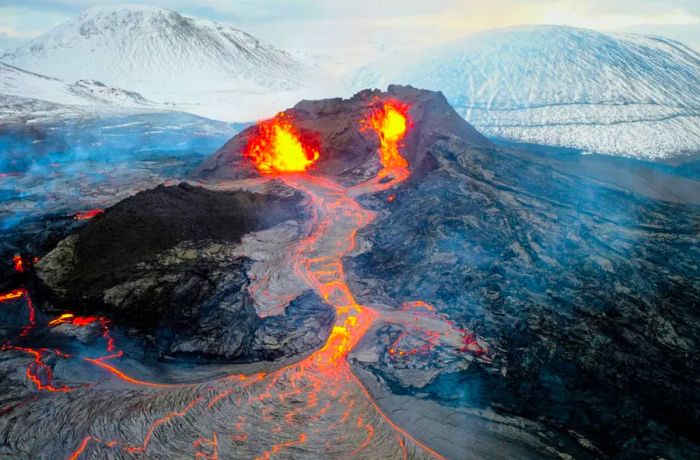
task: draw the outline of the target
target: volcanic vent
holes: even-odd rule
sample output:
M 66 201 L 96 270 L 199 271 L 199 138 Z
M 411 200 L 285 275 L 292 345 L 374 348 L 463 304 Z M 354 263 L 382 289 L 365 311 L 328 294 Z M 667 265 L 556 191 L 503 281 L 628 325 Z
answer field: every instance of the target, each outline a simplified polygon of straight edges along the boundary
M 138 194 L 121 202 L 64 241 L 38 264 L 40 276 L 54 293 L 53 299 L 57 305 L 89 312 L 96 309 L 154 335 L 159 352 L 164 355 L 191 356 L 203 360 L 256 360 L 301 352 L 322 344 L 332 321 L 332 312 L 316 297 L 300 293 L 291 296 L 293 315 L 285 316 L 285 321 L 269 318 L 261 321 L 248 292 L 255 289 L 254 253 L 273 250 L 299 231 L 297 222 L 304 221 L 307 203 L 302 195 L 289 190 L 279 184 L 271 184 L 255 193 L 246 191 L 215 191 L 183 183 L 176 186 L 161 186 Z M 286 336 L 291 329 L 295 336 Z
M 306 169 L 310 175 L 335 177 L 345 185 L 353 185 L 375 176 L 383 166 L 382 161 L 406 162 L 410 171 L 426 166 L 430 159 L 425 156 L 439 137 L 447 135 L 458 137 L 471 146 L 488 147 L 493 145 L 453 111 L 441 93 L 414 89 L 410 87 L 390 86 L 387 92 L 376 90 L 365 90 L 346 100 L 334 99 L 300 102 L 292 108 L 285 111 L 282 120 L 290 120 L 299 136 L 307 142 L 312 151 L 319 151 L 320 155 Z M 258 133 L 280 119 L 279 115 L 271 120 L 248 128 L 237 135 L 194 172 L 193 178 L 208 180 L 238 179 L 257 176 L 258 172 L 248 152 L 251 139 L 259 138 Z M 395 115 L 405 111 L 410 117 L 413 126 L 400 135 L 401 154 L 397 155 L 395 151 L 385 159 L 377 154 L 382 142 L 392 144 L 392 138 L 376 136 L 372 120 L 377 121 L 384 110 L 388 111 L 389 125 L 401 119 Z M 306 151 L 306 158 L 316 155 Z M 393 101 L 384 109 L 385 101 Z

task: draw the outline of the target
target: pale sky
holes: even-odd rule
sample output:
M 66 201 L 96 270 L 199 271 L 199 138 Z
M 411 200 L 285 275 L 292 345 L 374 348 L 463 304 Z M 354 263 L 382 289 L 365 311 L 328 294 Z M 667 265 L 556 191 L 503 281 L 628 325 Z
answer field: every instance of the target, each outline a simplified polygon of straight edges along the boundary
M 700 0 L 435 0 L 233 0 L 146 0 L 139 3 L 173 9 L 185 15 L 199 17 L 230 24 L 278 47 L 313 54 L 345 53 L 350 60 L 352 55 L 365 56 L 386 49 L 410 50 L 439 44 L 485 29 L 524 24 L 564 24 L 606 31 L 625 31 L 668 36 L 700 51 Z M 92 6 L 115 4 L 109 1 L 89 0 L 0 0 L 0 49 L 14 47 L 46 31 L 65 20 Z

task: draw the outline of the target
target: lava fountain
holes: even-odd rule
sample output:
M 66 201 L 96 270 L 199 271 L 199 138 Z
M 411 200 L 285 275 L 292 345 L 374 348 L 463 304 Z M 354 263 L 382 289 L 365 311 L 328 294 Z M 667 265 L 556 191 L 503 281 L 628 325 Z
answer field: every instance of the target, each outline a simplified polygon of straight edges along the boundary
M 244 150 L 244 156 L 253 162 L 259 172 L 264 174 L 280 172 L 304 172 L 319 158 L 319 149 L 312 145 L 312 140 L 306 136 L 302 136 L 293 125 L 288 115 L 282 112 L 271 119 L 259 122 L 256 126 Z
M 409 105 L 395 99 L 389 99 L 379 103 L 382 104 L 371 111 L 369 116 L 364 122 L 364 130 L 371 129 L 378 135 L 380 143 L 379 155 L 382 166 L 388 170 L 399 169 L 408 167 L 408 163 L 404 157 L 400 154 L 399 149 L 409 127 L 411 122 L 408 113 Z

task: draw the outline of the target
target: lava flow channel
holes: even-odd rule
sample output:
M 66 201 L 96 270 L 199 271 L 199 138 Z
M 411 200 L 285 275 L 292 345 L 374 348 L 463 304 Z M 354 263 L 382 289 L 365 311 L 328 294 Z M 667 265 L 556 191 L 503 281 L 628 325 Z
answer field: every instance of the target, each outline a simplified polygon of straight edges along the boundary
M 70 393 L 30 401 L 13 411 L 13 420 L 32 420 L 32 444 L 28 445 L 22 425 L 0 418 L 0 434 L 5 440 L 5 445 L 34 457 L 51 456 L 65 445 L 74 445 L 68 458 L 171 458 L 176 457 L 269 459 L 278 456 L 289 458 L 440 458 L 439 454 L 409 435 L 383 413 L 351 370 L 347 355 L 371 327 L 380 321 L 431 327 L 430 344 L 437 343 L 442 338 L 457 349 L 465 346 L 462 332 L 421 302 L 388 312 L 358 304 L 347 284 L 341 258 L 353 250 L 357 231 L 372 221 L 373 213 L 361 207 L 353 197 L 362 192 L 384 189 L 408 177 L 407 164 L 386 164 L 383 182 L 372 180 L 349 189 L 328 179 L 295 172 L 279 174 L 266 171 L 261 181 L 277 178 L 309 195 L 313 208 L 313 232 L 290 249 L 289 258 L 297 276 L 336 309 L 336 320 L 325 346 L 299 362 L 269 373 L 230 376 L 201 383 L 172 386 L 152 386 L 131 378 L 116 380 L 108 387 L 98 384 L 77 388 Z M 397 145 L 401 138 L 392 138 L 392 145 L 381 144 L 381 150 Z M 42 411 L 55 414 L 54 418 L 33 416 Z M 60 321 L 74 320 L 68 316 Z M 273 157 L 268 164 L 276 164 Z

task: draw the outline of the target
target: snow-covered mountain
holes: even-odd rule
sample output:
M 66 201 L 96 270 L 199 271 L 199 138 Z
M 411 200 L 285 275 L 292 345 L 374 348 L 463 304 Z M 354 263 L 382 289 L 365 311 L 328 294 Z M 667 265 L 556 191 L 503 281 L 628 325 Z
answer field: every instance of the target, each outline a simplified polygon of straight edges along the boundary
M 573 148 L 585 151 L 651 159 L 669 158 L 700 153 L 700 55 L 679 43 L 657 37 L 609 35 L 589 30 L 557 26 L 530 26 L 487 31 L 418 55 L 372 64 L 351 73 L 345 83 L 353 90 L 368 87 L 383 87 L 388 83 L 402 83 L 443 91 L 457 111 L 486 135 L 512 141 Z
M 93 80 L 139 93 L 145 98 L 163 106 L 228 120 L 242 119 L 249 120 L 275 109 L 272 105 L 284 107 L 287 100 L 296 100 L 309 83 L 309 78 L 319 73 L 288 53 L 261 42 L 244 32 L 223 24 L 185 17 L 174 11 L 140 5 L 121 5 L 92 8 L 20 47 L 0 55 L 0 61 L 30 71 L 67 81 Z

